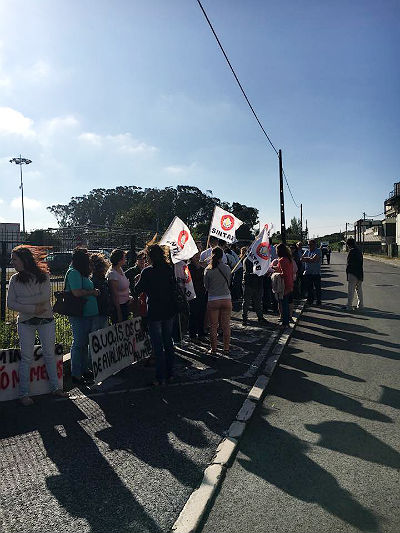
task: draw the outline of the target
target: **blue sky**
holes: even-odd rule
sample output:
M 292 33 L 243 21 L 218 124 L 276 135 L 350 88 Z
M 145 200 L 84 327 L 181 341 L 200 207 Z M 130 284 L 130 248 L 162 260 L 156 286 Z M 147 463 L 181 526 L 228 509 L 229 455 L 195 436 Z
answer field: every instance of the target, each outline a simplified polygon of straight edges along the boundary
M 7 161 L 20 153 L 34 162 L 23 170 L 27 228 L 55 227 L 55 219 L 44 209 L 49 205 L 68 202 L 72 196 L 82 195 L 97 187 L 114 187 L 121 184 L 148 187 L 188 184 L 211 190 L 223 200 L 240 202 L 259 208 L 261 222 L 272 222 L 279 228 L 278 160 L 250 112 L 195 0 L 106 1 L 102 0 L 2 0 L 0 10 L 0 221 L 21 221 L 18 168 Z M 320 235 L 338 230 L 362 216 L 363 211 L 370 215 L 383 212 L 383 202 L 400 176 L 400 68 L 400 2 L 396 1 L 342 0 L 328 1 L 203 0 L 204 6 L 259 117 L 275 146 L 283 151 L 284 167 L 297 204 L 302 204 L 311 234 Z M 300 215 L 286 190 L 286 219 Z

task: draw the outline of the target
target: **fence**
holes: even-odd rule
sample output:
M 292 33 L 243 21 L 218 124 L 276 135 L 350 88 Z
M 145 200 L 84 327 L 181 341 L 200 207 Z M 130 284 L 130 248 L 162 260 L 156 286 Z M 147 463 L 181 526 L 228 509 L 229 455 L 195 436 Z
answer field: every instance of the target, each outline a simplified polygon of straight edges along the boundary
M 108 229 L 100 227 L 69 227 L 34 232 L 29 235 L 25 235 L 21 233 L 0 232 L 0 348 L 12 348 L 18 346 L 17 323 L 17 313 L 6 308 L 6 298 L 9 279 L 15 272 L 10 263 L 11 251 L 14 247 L 20 244 L 39 245 L 49 248 L 48 262 L 50 269 L 52 305 L 55 300 L 54 293 L 64 289 L 64 277 L 69 264 L 73 249 L 77 246 L 87 247 L 91 251 L 99 251 L 106 254 L 114 248 L 122 248 L 128 251 L 128 263 L 132 264 L 136 257 L 136 250 L 143 248 L 145 244 L 153 235 L 153 231 L 139 230 L 128 234 L 115 229 Z M 63 345 L 65 353 L 69 350 L 72 340 L 72 334 L 67 317 L 55 315 L 56 329 L 56 341 Z

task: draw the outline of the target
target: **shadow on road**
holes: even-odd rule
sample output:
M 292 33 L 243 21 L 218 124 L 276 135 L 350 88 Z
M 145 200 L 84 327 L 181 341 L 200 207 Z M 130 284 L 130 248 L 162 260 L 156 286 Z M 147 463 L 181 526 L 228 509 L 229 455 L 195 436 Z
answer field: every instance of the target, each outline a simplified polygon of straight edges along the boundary
M 382 391 L 382 393 L 379 402 L 385 405 L 387 405 L 397 409 L 400 409 L 400 390 L 396 389 L 386 386 L 381 385 Z
M 296 338 L 302 340 L 335 350 L 348 351 L 368 355 L 377 355 L 375 356 L 396 360 L 400 360 L 400 354 L 398 351 L 398 344 L 388 342 L 368 336 L 355 333 L 349 331 L 331 330 L 310 324 L 303 323 L 301 327 L 296 334 Z M 371 345 L 377 345 L 380 347 L 375 347 Z M 392 348 L 393 350 L 384 348 Z
M 280 360 L 280 364 L 283 364 L 304 372 L 308 372 L 316 374 L 336 376 L 342 378 L 355 382 L 365 382 L 365 380 L 361 378 L 348 374 L 340 370 L 324 365 L 315 362 L 296 355 L 304 352 L 289 345 L 286 349 Z
M 83 428 L 80 423 L 85 417 L 82 412 L 72 401 L 54 402 L 49 410 L 48 399 L 27 410 L 18 409 L 10 421 L 2 419 L 1 437 L 5 438 L 13 435 L 27 434 L 27 440 L 30 432 L 39 432 L 47 455 L 59 471 L 56 475 L 46 476 L 46 466 L 43 461 L 43 480 L 35 475 L 35 479 L 31 479 L 29 487 L 18 487 L 10 486 L 10 494 L 17 489 L 26 491 L 23 499 L 17 499 L 12 502 L 12 514 L 16 516 L 26 516 L 24 511 L 30 491 L 36 489 L 34 500 L 36 505 L 46 506 L 46 511 L 40 510 L 41 530 L 73 532 L 78 527 L 86 530 L 85 526 L 75 524 L 68 527 L 72 516 L 88 521 L 92 533 L 145 532 L 157 533 L 161 530 L 136 499 L 101 453 L 93 440 Z M 56 506 L 43 490 L 37 490 L 43 482 L 60 504 Z M 33 466 L 16 464 L 15 468 L 26 468 L 30 473 Z M 69 515 L 60 517 L 60 505 Z M 25 531 L 33 529 L 32 524 L 25 522 Z M 22 448 L 30 443 L 21 441 Z M 7 431 L 7 425 L 13 428 L 11 432 Z M 35 463 L 35 474 L 39 467 Z M 5 486 L 4 476 L 1 484 Z M 50 508 L 49 514 L 45 516 Z
M 362 531 L 376 532 L 379 528 L 378 517 L 358 502 L 351 493 L 340 486 L 335 477 L 307 456 L 310 446 L 288 432 L 273 426 L 264 419 L 260 419 L 257 423 L 252 425 L 252 438 L 244 438 L 240 451 L 250 459 L 239 457 L 238 462 L 243 468 L 299 500 L 317 504 L 331 514 L 348 523 Z M 264 409 L 262 416 L 268 415 L 268 410 Z
M 339 392 L 332 390 L 327 387 L 308 378 L 306 373 L 296 370 L 290 369 L 284 366 L 280 366 L 274 375 L 274 379 L 271 383 L 270 394 L 298 403 L 315 402 L 332 407 L 336 409 L 356 416 L 362 418 L 389 423 L 394 422 L 390 417 L 375 410 L 364 407 L 360 402 Z
M 392 448 L 363 429 L 356 423 L 336 421 L 331 421 L 318 424 L 306 424 L 305 427 L 308 431 L 321 435 L 320 439 L 317 444 L 319 446 L 343 453 L 347 455 L 360 458 L 369 462 L 380 464 L 395 469 L 400 469 L 400 454 Z

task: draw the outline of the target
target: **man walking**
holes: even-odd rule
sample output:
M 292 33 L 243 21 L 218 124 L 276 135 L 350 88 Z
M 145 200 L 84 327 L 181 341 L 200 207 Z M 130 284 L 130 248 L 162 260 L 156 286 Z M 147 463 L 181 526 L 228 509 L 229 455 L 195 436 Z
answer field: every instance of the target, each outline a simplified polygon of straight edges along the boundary
M 309 249 L 305 251 L 301 258 L 301 262 L 304 263 L 304 269 L 303 278 L 307 291 L 307 304 L 312 305 L 316 296 L 316 304 L 321 306 L 321 250 L 317 248 L 316 241 L 313 239 L 308 242 Z
M 357 292 L 357 309 L 363 309 L 363 294 L 362 290 L 363 272 L 363 258 L 362 253 L 356 245 L 354 238 L 350 238 L 345 242 L 349 251 L 347 259 L 347 264 L 346 271 L 348 283 L 348 302 L 344 309 L 351 310 L 353 309 L 354 292 Z

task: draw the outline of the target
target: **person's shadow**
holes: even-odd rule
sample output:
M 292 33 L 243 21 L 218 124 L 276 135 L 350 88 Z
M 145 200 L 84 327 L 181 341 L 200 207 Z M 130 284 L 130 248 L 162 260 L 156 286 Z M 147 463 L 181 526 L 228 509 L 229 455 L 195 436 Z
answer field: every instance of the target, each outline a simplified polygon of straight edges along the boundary
M 273 426 L 263 418 L 252 425 L 252 436 L 243 440 L 241 447 L 241 457 L 237 460 L 243 468 L 278 488 L 293 497 L 305 502 L 315 503 L 333 515 L 362 531 L 376 532 L 379 528 L 378 518 L 374 513 L 360 504 L 349 491 L 341 487 L 333 475 L 326 471 L 317 463 L 307 456 L 310 446 L 285 430 Z
M 28 410 L 22 411 L 18 409 L 18 417 L 7 422 L 8 429 L 3 425 L 1 435 L 18 436 L 38 432 L 43 443 L 47 457 L 37 466 L 38 472 L 34 479 L 35 495 L 41 494 L 35 504 L 38 508 L 43 507 L 39 520 L 43 531 L 56 531 L 73 532 L 82 529 L 82 522 L 87 521 L 93 533 L 147 532 L 152 533 L 162 532 L 160 528 L 137 500 L 99 449 L 93 439 L 82 426 L 86 418 L 80 409 L 71 401 L 52 402 L 49 409 L 48 400 L 44 399 Z M 39 491 L 37 487 L 44 483 L 60 505 L 54 506 L 45 490 Z M 23 509 L 29 502 L 21 501 L 21 507 L 14 505 L 16 514 L 24 513 Z M 45 463 L 49 459 L 59 472 L 54 475 L 48 475 L 48 471 L 55 472 Z M 33 467 L 27 464 L 26 468 L 28 472 Z M 21 445 L 26 445 L 22 437 Z M 36 458 L 41 457 L 38 450 Z M 10 487 L 10 492 L 16 487 Z

